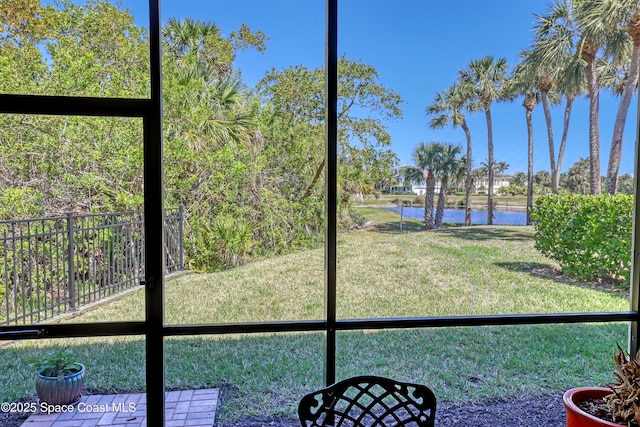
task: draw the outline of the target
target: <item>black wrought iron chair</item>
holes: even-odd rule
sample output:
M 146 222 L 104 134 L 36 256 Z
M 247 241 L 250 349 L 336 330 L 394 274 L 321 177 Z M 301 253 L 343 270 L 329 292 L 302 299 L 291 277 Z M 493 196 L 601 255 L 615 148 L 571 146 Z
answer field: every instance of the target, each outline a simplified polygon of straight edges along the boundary
M 344 380 L 304 396 L 298 404 L 298 417 L 303 427 L 362 427 L 366 426 L 385 427 L 394 426 L 433 427 L 435 421 L 436 399 L 432 391 L 425 385 L 398 382 L 387 378 L 372 376 L 359 376 Z

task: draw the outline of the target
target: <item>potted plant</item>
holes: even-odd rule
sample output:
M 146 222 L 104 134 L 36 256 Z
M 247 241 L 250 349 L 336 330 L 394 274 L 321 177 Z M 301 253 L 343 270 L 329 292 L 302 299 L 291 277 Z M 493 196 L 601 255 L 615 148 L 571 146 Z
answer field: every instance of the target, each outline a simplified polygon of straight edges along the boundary
M 35 359 L 30 361 L 29 365 L 37 367 L 36 390 L 37 394 L 40 401 L 52 405 L 65 405 L 70 404 L 78 400 L 81 394 L 84 384 L 84 379 L 85 369 L 83 364 L 77 362 L 77 356 L 70 350 L 59 350 L 54 353 L 46 356 L 41 359 Z
M 563 400 L 567 413 L 567 427 L 589 427 L 608 426 L 612 427 L 627 426 L 640 426 L 640 350 L 635 357 L 627 356 L 618 344 L 618 351 L 614 356 L 616 367 L 615 376 L 616 382 L 606 385 L 609 387 L 581 387 L 570 389 L 564 393 Z

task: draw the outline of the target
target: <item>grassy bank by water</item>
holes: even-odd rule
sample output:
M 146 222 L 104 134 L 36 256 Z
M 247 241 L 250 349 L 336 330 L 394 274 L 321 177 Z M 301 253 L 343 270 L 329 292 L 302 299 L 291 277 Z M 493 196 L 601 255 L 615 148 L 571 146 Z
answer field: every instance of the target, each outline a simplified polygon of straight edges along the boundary
M 338 237 L 338 317 L 345 318 L 588 311 L 616 311 L 628 309 L 628 296 L 596 286 L 569 281 L 556 274 L 554 264 L 534 251 L 530 227 L 454 227 L 433 232 L 422 232 L 418 221 L 409 221 L 400 233 L 395 213 L 364 208 L 361 212 L 374 222 L 367 228 Z M 612 379 L 614 343 L 626 341 L 626 325 L 617 324 L 594 325 L 590 324 L 352 332 L 338 333 L 338 377 L 368 373 L 386 375 L 400 379 L 422 382 L 432 387 L 440 400 L 460 402 L 504 396 L 558 392 L 572 385 L 602 384 Z M 185 337 L 166 339 L 167 388 L 222 387 L 225 397 L 221 415 L 227 419 L 257 416 L 293 416 L 298 397 L 322 384 L 323 334 L 312 333 L 250 336 Z M 314 249 L 269 259 L 224 272 L 180 277 L 166 283 L 166 323 L 214 323 L 274 320 L 315 319 L 323 318 L 323 249 Z M 34 394 L 32 374 L 25 361 L 53 346 L 72 346 L 86 365 L 89 391 L 144 390 L 144 341 L 138 337 L 114 338 L 26 341 L 0 349 L 0 370 L 3 374 L 2 400 L 11 400 Z M 143 294 L 141 290 L 75 317 L 72 321 L 142 320 L 143 316 Z
M 419 197 L 415 194 L 393 195 L 384 194 L 377 197 L 369 197 L 361 204 L 365 206 L 370 206 L 394 204 L 396 200 L 401 200 L 409 202 L 413 202 Z M 495 207 L 498 209 L 526 209 L 526 196 L 503 196 L 495 195 L 494 198 Z M 480 208 L 487 205 L 487 195 L 473 195 L 471 199 L 472 206 Z M 465 197 L 460 195 L 447 195 L 446 200 L 446 206 L 457 207 L 459 202 L 464 201 Z M 357 202 L 355 206 L 359 205 Z

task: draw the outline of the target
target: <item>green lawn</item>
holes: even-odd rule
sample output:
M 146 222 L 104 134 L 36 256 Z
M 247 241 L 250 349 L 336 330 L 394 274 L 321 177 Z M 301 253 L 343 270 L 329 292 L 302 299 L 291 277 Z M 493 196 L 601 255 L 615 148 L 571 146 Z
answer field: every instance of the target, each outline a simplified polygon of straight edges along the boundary
M 398 230 L 398 217 L 394 212 L 363 208 L 360 212 L 374 222 L 368 228 L 338 236 L 338 317 L 347 318 L 514 313 L 543 313 L 585 311 L 617 311 L 629 309 L 629 297 L 598 286 L 573 282 L 555 274 L 556 265 L 534 251 L 531 227 L 454 227 L 431 232 L 422 232 L 418 221 L 407 221 L 403 231 Z M 426 383 L 433 388 L 439 400 L 459 402 L 524 394 L 559 393 L 568 386 L 604 383 L 612 379 L 612 356 L 616 342 L 626 343 L 626 325 L 617 324 L 589 324 L 351 332 L 338 333 L 338 377 L 370 373 Z M 304 393 L 322 384 L 323 335 L 318 333 L 272 335 L 189 337 L 167 339 L 167 388 L 223 387 L 225 399 L 221 415 L 227 419 L 264 415 L 293 417 L 296 400 Z M 312 319 L 323 318 L 323 249 L 312 249 L 261 261 L 228 271 L 203 275 L 189 274 L 166 282 L 166 323 L 210 323 Z M 89 391 L 143 390 L 144 386 L 144 344 L 139 337 L 55 340 L 17 343 L 0 349 L 0 370 L 6 378 L 0 397 L 7 401 L 33 394 L 31 374 L 24 361 L 53 346 L 73 346 L 87 366 Z M 143 316 L 143 295 L 141 290 L 75 317 L 72 321 L 142 320 Z

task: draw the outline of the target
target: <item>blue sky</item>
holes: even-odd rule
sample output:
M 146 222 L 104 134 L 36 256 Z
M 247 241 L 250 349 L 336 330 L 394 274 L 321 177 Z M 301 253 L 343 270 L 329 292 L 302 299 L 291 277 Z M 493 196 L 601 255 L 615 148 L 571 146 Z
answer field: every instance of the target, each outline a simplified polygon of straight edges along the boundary
M 437 91 L 445 90 L 455 81 L 459 69 L 466 67 L 470 60 L 489 55 L 506 58 L 511 66 L 515 65 L 519 52 L 530 45 L 536 14 L 544 14 L 548 7 L 548 0 L 493 0 L 489 1 L 463 0 L 438 2 L 425 0 L 339 0 L 339 52 L 372 65 L 379 71 L 381 83 L 399 93 L 403 99 L 404 118 L 388 123 L 393 149 L 404 164 L 410 163 L 413 150 L 420 141 L 440 141 L 467 145 L 462 130 L 450 128 L 430 130 L 425 110 Z M 324 66 L 324 32 L 325 0 L 244 0 L 224 1 L 202 0 L 162 0 L 162 21 L 170 17 L 199 19 L 216 23 L 226 35 L 244 23 L 254 30 L 261 30 L 270 37 L 265 53 L 245 52 L 237 57 L 236 65 L 242 72 L 244 82 L 253 87 L 270 68 L 281 69 L 301 64 L 311 68 Z M 497 161 L 505 161 L 511 165 L 508 173 L 527 170 L 527 132 L 521 99 L 509 104 L 496 104 L 493 109 L 495 156 Z M 564 172 L 580 157 L 588 157 L 588 99 L 581 97 L 574 105 L 567 150 L 563 166 Z M 604 89 L 601 93 L 600 125 L 602 174 L 606 174 L 612 130 L 618 102 Z M 543 113 L 540 105 L 534 110 L 535 170 L 549 169 L 549 157 Z M 484 113 L 468 116 L 474 150 L 474 164 L 479 165 L 487 156 L 487 134 Z M 633 166 L 637 97 L 633 98 L 625 130 L 621 173 L 633 173 Z M 146 23 L 146 0 L 123 0 L 123 6 L 132 9 L 141 25 Z M 563 107 L 553 109 L 554 133 L 557 148 L 561 134 Z

